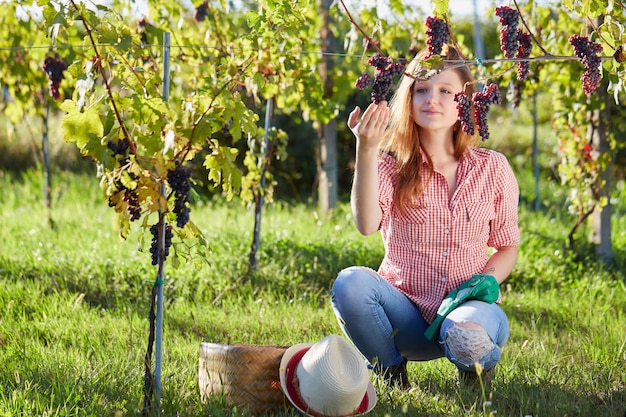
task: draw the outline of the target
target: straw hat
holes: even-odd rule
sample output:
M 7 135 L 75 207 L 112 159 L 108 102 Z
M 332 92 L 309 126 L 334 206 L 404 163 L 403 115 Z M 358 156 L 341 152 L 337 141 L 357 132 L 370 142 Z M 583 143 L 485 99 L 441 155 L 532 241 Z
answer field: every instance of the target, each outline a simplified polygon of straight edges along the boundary
M 304 414 L 315 417 L 334 417 L 355 416 L 367 413 L 375 406 L 377 397 L 373 386 L 370 381 L 367 367 L 359 352 L 342 337 L 338 335 L 330 335 L 316 343 L 304 343 L 293 346 L 286 350 L 282 357 L 279 370 L 279 375 L 282 389 L 291 403 Z

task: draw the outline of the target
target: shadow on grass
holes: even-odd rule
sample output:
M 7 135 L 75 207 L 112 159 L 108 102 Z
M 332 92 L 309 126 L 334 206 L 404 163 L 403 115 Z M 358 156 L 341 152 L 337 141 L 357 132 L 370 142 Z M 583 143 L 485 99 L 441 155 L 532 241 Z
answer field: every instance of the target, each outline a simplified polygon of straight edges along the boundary
M 317 288 L 329 288 L 337 275 L 344 268 L 355 265 L 367 266 L 377 269 L 384 255 L 382 245 L 378 246 L 377 242 L 365 241 L 361 244 L 351 241 L 349 246 L 340 240 L 324 243 L 306 242 L 284 239 L 271 242 L 265 242 L 260 256 L 258 271 L 251 276 L 253 282 L 257 285 L 264 287 L 275 288 L 279 291 L 292 290 L 294 284 L 304 287 Z M 284 274 L 283 279 L 276 275 L 277 270 Z
M 43 295 L 48 295 L 66 292 L 78 294 L 84 294 L 83 301 L 93 308 L 106 309 L 113 309 L 121 306 L 125 308 L 131 307 L 137 311 L 147 311 L 152 285 L 145 281 L 146 274 L 115 271 L 104 268 L 98 271 L 90 270 L 90 267 L 78 267 L 60 264 L 53 266 L 41 267 L 0 259 L 0 279 L 8 281 L 19 282 L 28 281 L 35 284 Z
M 413 383 L 419 393 L 405 396 L 410 403 L 409 410 L 413 408 L 416 412 L 405 415 L 438 415 L 445 416 L 456 415 L 460 416 L 469 415 L 542 416 L 548 417 L 577 416 L 585 417 L 590 416 L 623 417 L 626 411 L 626 395 L 623 386 L 607 393 L 585 392 L 585 389 L 576 390 L 569 387 L 554 384 L 550 382 L 538 380 L 532 376 L 527 376 L 522 372 L 516 372 L 512 378 L 497 375 L 491 385 L 483 393 L 480 386 L 474 387 L 460 386 L 455 377 L 431 378 L 427 374 Z M 446 411 L 429 410 L 427 405 L 414 405 L 422 401 L 428 405 L 432 399 L 444 404 L 430 406 L 433 408 L 450 410 L 445 403 L 454 403 L 462 409 L 458 414 Z M 383 396 L 381 405 L 384 406 L 385 401 Z M 390 403 L 398 402 L 391 399 Z
M 507 305 L 504 308 L 510 321 L 519 323 L 521 327 L 529 331 L 551 332 L 557 332 L 566 330 L 570 330 L 573 326 L 571 312 L 570 310 L 561 310 L 554 308 L 531 306 Z M 589 329 L 583 322 L 577 321 L 575 324 L 578 331 L 585 332 Z
M 516 376 L 512 380 L 500 383 L 498 389 L 493 392 L 492 408 L 498 411 L 498 415 L 543 416 L 592 416 L 623 417 L 625 413 L 626 396 L 623 388 L 605 394 L 585 392 L 543 381 L 531 383 L 522 376 Z

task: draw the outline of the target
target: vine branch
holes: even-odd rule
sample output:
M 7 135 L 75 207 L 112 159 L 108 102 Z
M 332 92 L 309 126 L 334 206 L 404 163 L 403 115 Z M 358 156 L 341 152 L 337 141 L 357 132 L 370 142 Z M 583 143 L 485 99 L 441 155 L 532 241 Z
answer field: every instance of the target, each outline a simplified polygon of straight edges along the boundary
M 349 10 L 345 4 L 344 0 L 340 0 L 340 2 L 345 11 L 347 15 L 349 20 L 354 26 L 366 39 L 370 45 L 372 45 L 381 56 L 386 56 L 378 46 L 373 40 L 356 22 L 352 16 Z
M 586 18 L 588 23 L 593 29 L 596 34 L 608 45 L 613 49 L 618 49 L 606 40 L 593 20 L 587 16 Z
M 552 56 L 552 54 L 547 51 L 541 44 L 530 29 L 525 20 L 522 14 L 519 6 L 517 2 L 517 0 L 513 0 L 513 1 L 518 12 L 520 17 L 520 19 L 523 25 L 531 36 L 537 46 L 541 49 L 544 54 L 548 56 Z
M 104 67 L 101 63 L 98 66 L 102 77 L 116 118 L 124 134 L 124 138 L 128 145 L 131 152 L 136 155 L 137 146 L 132 140 L 130 135 L 124 123 L 124 121 L 119 110 L 118 110 L 116 102 L 113 97 L 112 90 L 105 72 Z M 93 33 L 82 13 L 76 4 L 75 0 L 70 0 L 72 5 L 78 13 L 78 18 L 83 24 L 90 40 L 90 42 L 95 53 L 97 59 L 100 60 L 100 55 L 95 41 L 93 37 Z

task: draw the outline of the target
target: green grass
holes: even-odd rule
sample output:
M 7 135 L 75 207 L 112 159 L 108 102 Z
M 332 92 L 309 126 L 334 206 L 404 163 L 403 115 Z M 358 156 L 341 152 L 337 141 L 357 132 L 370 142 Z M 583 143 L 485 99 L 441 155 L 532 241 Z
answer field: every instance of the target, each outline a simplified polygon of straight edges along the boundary
M 122 243 L 112 225 L 113 213 L 99 193 L 96 178 L 65 173 L 55 173 L 52 211 L 46 210 L 42 197 L 42 178 L 31 171 L 21 178 L 0 175 L 0 416 L 134 416 L 142 414 L 143 363 L 148 337 L 149 296 L 156 273 L 145 246 L 141 252 L 137 230 Z M 496 411 L 499 416 L 624 416 L 626 401 L 626 294 L 623 259 L 626 248 L 623 184 L 617 189 L 614 201 L 614 265 L 606 266 L 593 262 L 592 249 L 583 245 L 575 252 L 565 250 L 566 237 L 573 220 L 563 213 L 556 185 L 544 183 L 545 203 L 541 212 L 532 212 L 523 203 L 520 213 L 523 241 L 517 267 L 503 289 L 504 305 L 511 323 L 511 336 L 493 384 L 484 395 L 458 387 L 455 368 L 445 359 L 409 365 L 409 375 L 416 389 L 406 393 L 388 389 L 374 379 L 380 398 L 371 416 L 484 416 Z M 184 263 L 177 269 L 166 266 L 162 416 L 238 416 L 244 413 L 225 406 L 218 397 L 203 404 L 198 390 L 198 351 L 201 342 L 287 345 L 317 340 L 339 330 L 329 303 L 329 288 L 338 270 L 355 263 L 377 267 L 383 253 L 379 235 L 363 238 L 354 230 L 348 206 L 343 203 L 329 218 L 318 216 L 311 207 L 281 203 L 265 208 L 259 268 L 253 275 L 246 272 L 253 227 L 253 213 L 240 206 L 207 201 L 193 208 L 192 218 L 209 239 L 211 251 L 207 261 Z M 280 415 L 297 415 L 292 409 Z

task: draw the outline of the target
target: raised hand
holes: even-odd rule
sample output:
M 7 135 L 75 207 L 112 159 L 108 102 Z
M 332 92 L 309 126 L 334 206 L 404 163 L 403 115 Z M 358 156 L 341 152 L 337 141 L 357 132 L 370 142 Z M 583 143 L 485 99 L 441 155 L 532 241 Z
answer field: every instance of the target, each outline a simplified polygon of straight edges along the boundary
M 378 104 L 374 103 L 370 104 L 361 116 L 361 109 L 357 106 L 350 114 L 348 120 L 348 126 L 351 130 L 357 139 L 357 146 L 364 146 L 367 148 L 376 148 L 382 139 L 386 127 L 389 119 L 389 109 L 386 101 L 382 101 Z

